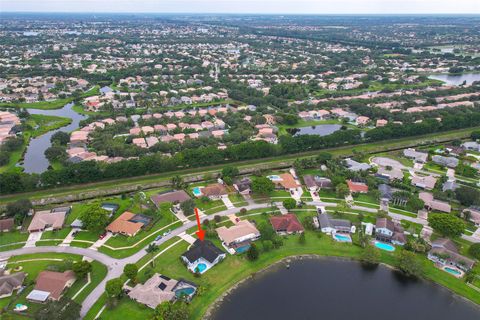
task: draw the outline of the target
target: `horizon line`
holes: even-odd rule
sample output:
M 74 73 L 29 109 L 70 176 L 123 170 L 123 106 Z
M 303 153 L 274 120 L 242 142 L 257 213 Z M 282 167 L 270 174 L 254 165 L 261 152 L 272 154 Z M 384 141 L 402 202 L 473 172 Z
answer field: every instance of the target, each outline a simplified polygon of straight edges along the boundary
M 308 15 L 312 16 L 319 15 L 379 15 L 377 16 L 386 15 L 396 16 L 417 15 L 461 15 L 480 16 L 480 12 L 473 13 L 461 12 L 457 13 L 437 12 L 433 13 L 417 12 L 396 13 L 392 12 L 378 13 L 359 12 L 355 13 L 354 12 L 346 13 L 335 12 L 321 13 L 322 12 L 314 13 L 300 12 L 296 13 L 268 12 L 178 12 L 146 11 L 100 11 L 96 12 L 88 11 L 0 11 L 0 14 L 55 14 L 59 13 L 72 14 L 172 14 L 183 15 L 187 14 L 208 15 L 244 15 L 248 14 L 257 15 L 285 15 L 289 16 L 300 15 Z

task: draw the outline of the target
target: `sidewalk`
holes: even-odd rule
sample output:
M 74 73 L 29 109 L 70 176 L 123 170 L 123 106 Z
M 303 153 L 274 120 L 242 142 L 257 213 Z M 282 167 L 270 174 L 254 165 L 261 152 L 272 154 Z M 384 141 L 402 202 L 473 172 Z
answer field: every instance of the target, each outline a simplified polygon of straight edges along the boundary
M 72 242 L 74 238 L 73 234 L 76 232 L 78 232 L 78 230 L 74 229 L 72 229 L 69 234 L 68 234 L 64 240 L 59 246 L 69 246 L 71 242 Z
M 36 242 L 41 239 L 43 232 L 33 232 L 31 233 L 30 233 L 28 238 L 24 247 L 26 248 L 30 247 L 34 247 L 36 246 Z
M 102 239 L 98 239 L 89 249 L 96 250 L 94 251 L 98 250 L 98 248 L 104 245 L 113 235 L 112 233 L 108 232 L 106 236 Z

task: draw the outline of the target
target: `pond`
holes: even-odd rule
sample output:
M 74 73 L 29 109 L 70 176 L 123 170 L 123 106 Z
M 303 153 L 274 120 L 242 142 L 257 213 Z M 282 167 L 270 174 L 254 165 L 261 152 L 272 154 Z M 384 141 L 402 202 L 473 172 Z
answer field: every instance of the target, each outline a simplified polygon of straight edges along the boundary
M 288 132 L 294 136 L 305 135 L 315 135 L 324 136 L 329 135 L 341 129 L 342 127 L 341 125 L 337 124 L 321 124 L 323 125 L 318 125 L 305 127 L 293 128 L 287 129 L 287 133 Z
M 461 85 L 465 80 L 467 85 L 469 85 L 476 81 L 480 81 L 480 73 L 466 73 L 458 75 L 442 74 L 438 74 L 430 75 L 429 78 L 432 79 L 443 81 L 448 85 Z
M 228 295 L 213 313 L 211 318 L 215 320 L 227 319 L 231 320 L 290 319 L 376 319 L 402 320 L 407 319 L 425 319 L 448 320 L 452 319 L 473 320 L 480 320 L 480 310 L 477 306 L 454 295 L 450 291 L 432 283 L 420 280 L 416 281 L 410 280 L 386 267 L 380 266 L 373 269 L 366 269 L 356 262 L 337 259 L 313 259 L 292 260 L 289 270 L 285 267 L 285 263 L 281 263 L 264 272 L 257 274 L 250 280 L 244 282 Z
M 70 132 L 78 128 L 80 121 L 86 119 L 86 117 L 76 112 L 72 109 L 74 103 L 69 103 L 60 109 L 52 110 L 27 109 L 30 114 L 37 114 L 54 116 L 67 117 L 72 119 L 72 122 L 66 126 L 49 132 L 45 134 L 30 140 L 29 144 L 24 155 L 24 161 L 22 167 L 24 168 L 24 172 L 29 173 L 41 173 L 47 170 L 49 166 L 49 162 L 44 153 L 51 145 L 50 139 L 52 135 L 59 131 Z

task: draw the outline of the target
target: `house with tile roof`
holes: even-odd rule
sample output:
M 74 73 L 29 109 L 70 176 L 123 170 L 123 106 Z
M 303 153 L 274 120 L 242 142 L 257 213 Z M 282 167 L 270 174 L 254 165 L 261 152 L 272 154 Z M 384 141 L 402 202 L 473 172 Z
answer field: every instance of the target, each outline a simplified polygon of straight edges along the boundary
M 292 234 L 303 233 L 304 229 L 302 225 L 299 221 L 296 215 L 291 213 L 278 216 L 273 216 L 269 219 L 272 226 L 276 233 L 280 235 L 287 235 Z

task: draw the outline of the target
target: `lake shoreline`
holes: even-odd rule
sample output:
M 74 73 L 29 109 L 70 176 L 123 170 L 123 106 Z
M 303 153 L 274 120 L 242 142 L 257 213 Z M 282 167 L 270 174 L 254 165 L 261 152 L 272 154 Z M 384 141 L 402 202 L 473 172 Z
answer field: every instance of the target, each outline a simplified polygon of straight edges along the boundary
M 215 299 L 210 305 L 202 317 L 202 319 L 208 320 L 212 320 L 212 317 L 227 297 L 231 295 L 240 286 L 246 282 L 254 279 L 257 275 L 261 275 L 270 272 L 278 271 L 276 268 L 285 263 L 285 268 L 289 268 L 289 263 L 295 261 L 311 259 L 309 260 L 328 260 L 333 261 L 356 262 L 360 268 L 362 266 L 362 262 L 358 259 L 350 257 L 334 256 L 326 256 L 315 254 L 302 254 L 300 255 L 295 255 L 283 258 L 249 275 L 236 283 Z M 466 302 L 476 308 L 480 311 L 480 305 L 469 299 L 457 293 L 445 286 L 437 282 L 423 276 L 417 279 L 438 287 L 439 289 L 444 290 L 451 296 L 456 299 Z M 389 264 L 381 262 L 374 267 L 382 266 L 388 269 L 392 272 L 401 272 L 395 267 Z

